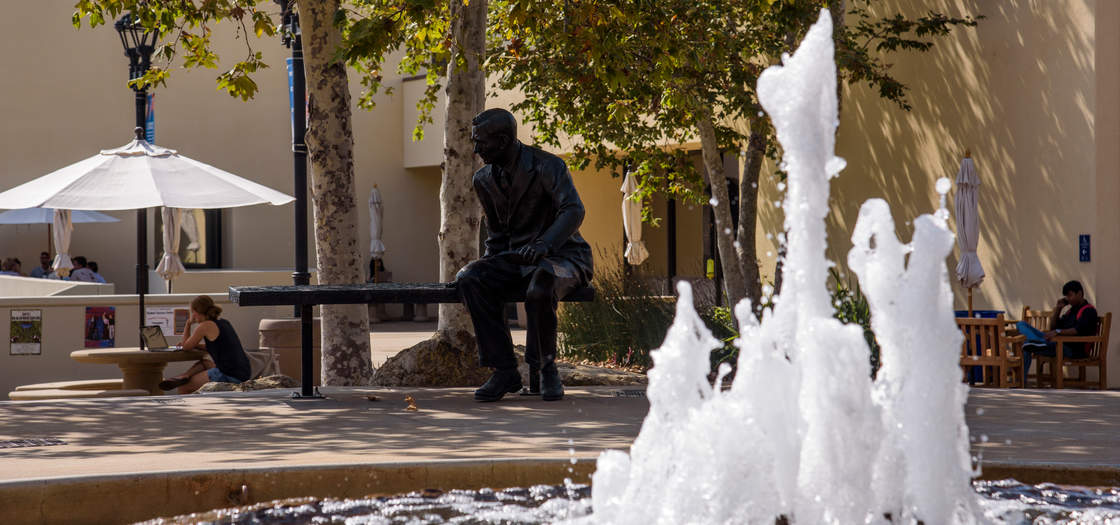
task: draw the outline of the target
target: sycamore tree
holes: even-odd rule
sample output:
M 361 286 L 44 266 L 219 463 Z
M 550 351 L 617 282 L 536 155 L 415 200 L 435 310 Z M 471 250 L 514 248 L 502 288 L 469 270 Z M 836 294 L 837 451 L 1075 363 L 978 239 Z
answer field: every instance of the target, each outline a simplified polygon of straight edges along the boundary
M 451 282 L 460 268 L 479 256 L 478 247 L 481 210 L 473 190 L 472 177 L 479 166 L 470 136 L 471 120 L 485 108 L 485 68 L 488 0 L 354 0 L 348 9 L 340 13 L 337 23 L 347 37 L 338 54 L 360 72 L 364 89 L 359 101 L 361 107 L 373 108 L 373 94 L 392 91 L 383 85 L 383 70 L 391 52 L 403 55 L 396 69 L 404 75 L 423 74 L 428 87 L 417 103 L 419 119 L 413 133 L 414 141 L 423 139 L 423 124 L 433 124 L 430 114 L 441 92 L 446 92 L 446 119 L 443 123 L 444 143 L 440 195 L 440 228 L 437 236 L 440 280 Z M 469 312 L 460 304 L 440 304 L 437 336 L 459 350 L 472 350 L 474 346 Z
M 874 17 L 870 11 L 870 0 L 671 0 L 624 2 L 613 0 L 574 0 L 567 2 L 538 2 L 531 0 L 493 0 L 500 7 L 503 41 L 493 49 L 488 63 L 503 88 L 520 90 L 526 97 L 516 108 L 533 124 L 539 141 L 558 147 L 571 139 L 574 164 L 580 168 L 590 164 L 618 175 L 625 169 L 637 176 L 640 188 L 636 197 L 646 203 L 645 219 L 651 220 L 648 203 L 655 193 L 712 205 L 726 296 L 732 304 L 748 297 L 758 303 L 762 295 L 755 239 L 758 179 L 765 159 L 779 156 L 769 119 L 762 111 L 754 90 L 759 75 L 767 67 L 780 62 L 782 53 L 791 52 L 824 7 L 851 20 L 836 26 L 837 59 L 841 81 L 869 83 L 898 107 L 907 111 L 906 87 L 892 76 L 887 57 L 898 51 L 929 51 L 935 37 L 945 35 L 955 26 L 975 26 L 976 19 L 931 12 L 915 19 L 904 16 Z M 725 154 L 734 154 L 739 162 L 739 177 L 729 180 L 723 166 Z M 696 170 L 684 146 L 699 142 L 704 174 Z M 729 184 L 738 184 L 738 217 L 732 217 Z
M 296 2 L 302 27 L 309 115 L 306 139 L 309 151 L 318 278 L 322 284 L 346 284 L 363 282 L 363 256 L 359 249 L 357 201 L 355 191 L 350 91 L 346 64 L 335 56 L 344 36 L 335 21 L 340 8 L 338 0 Z M 76 4 L 72 22 L 78 27 L 103 25 L 130 11 L 147 30 L 159 32 L 161 44 L 154 55 L 156 63 L 144 78 L 134 81 L 145 86 L 165 86 L 173 68 L 218 68 L 220 60 L 211 41 L 215 27 L 234 32 L 246 47 L 231 67 L 215 77 L 218 87 L 243 100 L 251 99 L 259 88 L 251 75 L 265 67 L 261 52 L 253 48 L 255 38 L 276 34 L 274 18 L 279 8 L 269 0 L 209 0 L 204 3 L 176 0 L 81 0 Z M 367 385 L 372 375 L 367 308 L 361 305 L 323 305 L 322 310 L 322 382 L 326 385 Z

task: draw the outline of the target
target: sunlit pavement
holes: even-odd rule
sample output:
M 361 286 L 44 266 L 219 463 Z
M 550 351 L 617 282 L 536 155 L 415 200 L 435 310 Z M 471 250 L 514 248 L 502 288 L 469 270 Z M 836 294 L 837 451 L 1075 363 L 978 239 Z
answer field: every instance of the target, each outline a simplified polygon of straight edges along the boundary
M 0 480 L 199 469 L 466 459 L 529 458 L 594 458 L 603 449 L 625 449 L 635 437 L 649 406 L 640 389 L 609 387 L 570 388 L 564 401 L 547 403 L 538 398 L 512 395 L 497 403 L 476 403 L 469 388 L 433 389 L 329 388 L 322 389 L 329 399 L 296 401 L 289 398 L 290 391 L 33 402 L 0 402 Z M 988 463 L 1120 468 L 1120 392 L 973 389 L 966 409 L 975 451 Z M 23 443 L 37 446 L 11 447 L 22 438 L 60 440 Z

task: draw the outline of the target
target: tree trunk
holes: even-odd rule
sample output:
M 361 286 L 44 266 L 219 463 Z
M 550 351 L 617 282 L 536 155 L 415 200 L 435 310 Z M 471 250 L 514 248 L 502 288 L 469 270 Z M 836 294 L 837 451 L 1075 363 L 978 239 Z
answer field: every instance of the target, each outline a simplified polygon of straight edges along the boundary
M 359 248 L 358 231 L 358 213 L 355 188 L 350 94 L 345 64 L 334 59 L 334 53 L 341 40 L 341 33 L 332 22 L 339 5 L 339 0 L 297 2 L 302 25 L 309 113 L 306 141 L 309 151 L 317 260 L 318 280 L 321 284 L 350 284 L 363 282 L 364 257 Z M 322 305 L 321 310 L 322 324 L 322 385 L 368 385 L 373 375 L 370 347 L 368 311 L 365 305 Z
M 840 61 L 843 59 L 847 49 L 847 43 L 843 37 L 846 31 L 846 0 L 833 0 L 828 6 L 833 25 L 833 39 L 835 51 L 834 59 L 838 73 L 843 71 Z M 837 111 L 838 119 L 842 109 L 842 92 L 843 78 L 838 76 L 836 89 L 837 91 Z M 836 133 L 840 132 L 837 125 Z
M 760 304 L 762 294 L 760 272 L 758 263 L 756 239 L 758 184 L 761 168 L 765 158 L 765 153 L 768 143 L 768 125 L 764 118 L 751 118 L 751 131 L 745 156 L 740 160 L 741 164 L 739 186 L 739 219 L 735 246 L 742 269 L 746 296 L 751 299 L 756 307 Z M 755 310 L 756 315 L 761 315 L 761 310 Z
M 733 306 L 748 295 L 743 270 L 734 243 L 735 241 L 729 193 L 727 189 L 726 176 L 715 132 L 713 120 L 710 111 L 698 117 L 697 124 L 701 140 L 703 161 L 707 172 L 713 198 L 716 202 L 713 206 L 718 250 L 723 271 L 725 292 L 728 298 L 729 304 Z
M 480 65 L 487 45 L 485 39 L 487 0 L 449 0 L 452 37 L 452 59 L 448 66 L 447 95 L 443 173 L 440 192 L 441 224 L 439 233 L 440 277 L 443 282 L 452 281 L 461 268 L 478 257 L 478 240 L 480 220 L 480 207 L 473 189 L 472 176 L 479 166 L 475 159 L 470 135 L 472 118 L 483 110 L 485 102 L 485 77 Z M 469 315 L 464 306 L 457 304 L 440 304 L 438 330 L 445 338 L 456 332 L 473 332 Z

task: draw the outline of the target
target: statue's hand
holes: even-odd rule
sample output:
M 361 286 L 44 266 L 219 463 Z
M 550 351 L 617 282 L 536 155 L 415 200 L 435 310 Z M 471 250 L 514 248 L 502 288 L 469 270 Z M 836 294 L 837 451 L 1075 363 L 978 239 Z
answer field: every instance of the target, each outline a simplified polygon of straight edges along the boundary
M 542 242 L 538 242 L 522 247 L 518 252 L 519 256 L 524 260 L 526 264 L 536 265 L 540 260 L 548 255 L 548 247 Z

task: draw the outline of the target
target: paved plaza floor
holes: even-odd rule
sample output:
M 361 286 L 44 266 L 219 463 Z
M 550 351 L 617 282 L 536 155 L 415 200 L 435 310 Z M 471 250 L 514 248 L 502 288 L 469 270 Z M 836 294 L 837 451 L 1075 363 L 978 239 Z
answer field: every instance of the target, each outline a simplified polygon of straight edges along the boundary
M 612 387 L 571 388 L 565 400 L 548 404 L 535 397 L 510 396 L 498 403 L 475 403 L 468 388 L 430 389 L 323 388 L 329 399 L 318 401 L 293 401 L 287 391 L 36 402 L 0 402 L 0 442 L 24 439 L 58 439 L 64 444 L 0 449 L 0 481 L 67 476 L 203 469 L 466 459 L 538 458 L 594 458 L 602 449 L 625 449 L 635 437 L 649 406 L 641 390 Z M 990 463 L 1120 470 L 1120 392 L 973 389 L 967 409 L 974 451 Z M 413 398 L 416 410 L 409 410 L 408 396 Z

